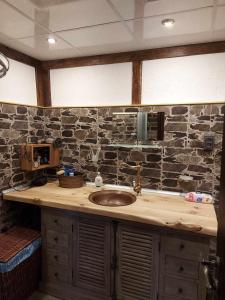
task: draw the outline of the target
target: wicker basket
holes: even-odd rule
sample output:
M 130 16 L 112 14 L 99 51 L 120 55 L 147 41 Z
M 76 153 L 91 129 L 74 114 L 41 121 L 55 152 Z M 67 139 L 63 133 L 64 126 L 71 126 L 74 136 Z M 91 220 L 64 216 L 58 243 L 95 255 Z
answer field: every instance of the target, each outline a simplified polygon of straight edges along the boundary
M 38 247 L 30 256 L 20 263 L 10 271 L 6 272 L 0 273 L 0 300 L 24 300 L 28 298 L 38 287 L 38 283 L 40 278 L 41 258 L 41 251 Z M 0 234 L 0 260 L 2 264 L 7 262 L 32 243 L 38 238 L 40 238 L 40 233 L 24 228 L 16 227 L 3 234 Z
M 31 256 L 16 267 L 15 269 L 8 273 L 0 273 L 0 300 L 23 300 L 28 298 L 38 287 L 38 283 L 40 279 L 41 267 L 41 249 L 37 249 Z
M 63 176 L 59 176 L 59 186 L 65 188 L 79 188 L 83 186 L 84 184 L 84 180 L 82 175 L 68 176 L 61 175 Z

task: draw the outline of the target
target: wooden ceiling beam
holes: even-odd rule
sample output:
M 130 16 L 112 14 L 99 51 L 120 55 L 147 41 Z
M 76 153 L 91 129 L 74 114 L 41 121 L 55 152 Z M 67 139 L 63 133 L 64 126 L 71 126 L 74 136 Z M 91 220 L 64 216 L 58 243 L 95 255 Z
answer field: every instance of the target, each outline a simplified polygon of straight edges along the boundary
M 47 61 L 42 61 L 43 68 L 48 69 L 53 69 L 66 68 L 86 66 L 119 63 L 149 60 L 166 58 L 179 57 L 185 56 L 206 54 L 217 53 L 225 52 L 225 41 L 220 41 L 218 42 L 214 42 L 195 44 L 179 46 L 161 48 L 145 50 L 127 52 L 115 53 L 111 54 L 90 56 L 51 60 Z
M 0 52 L 1 52 L 9 58 L 25 64 L 35 67 L 39 65 L 40 65 L 41 62 L 38 60 L 30 56 L 20 52 L 16 50 L 4 45 L 0 43 Z

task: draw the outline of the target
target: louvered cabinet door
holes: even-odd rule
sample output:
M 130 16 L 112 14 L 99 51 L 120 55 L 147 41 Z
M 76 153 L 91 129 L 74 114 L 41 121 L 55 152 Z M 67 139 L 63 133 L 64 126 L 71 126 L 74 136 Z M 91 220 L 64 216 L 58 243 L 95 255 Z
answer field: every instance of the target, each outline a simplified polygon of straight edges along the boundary
M 105 299 L 109 299 L 111 292 L 111 222 L 79 216 L 76 221 L 74 236 L 75 240 L 74 241 L 74 286 L 87 293 L 101 296 Z
M 116 292 L 118 300 L 154 300 L 157 298 L 158 284 L 158 274 L 159 250 L 158 246 L 159 240 L 158 235 L 155 234 L 137 227 L 120 224 L 117 233 L 117 267 Z

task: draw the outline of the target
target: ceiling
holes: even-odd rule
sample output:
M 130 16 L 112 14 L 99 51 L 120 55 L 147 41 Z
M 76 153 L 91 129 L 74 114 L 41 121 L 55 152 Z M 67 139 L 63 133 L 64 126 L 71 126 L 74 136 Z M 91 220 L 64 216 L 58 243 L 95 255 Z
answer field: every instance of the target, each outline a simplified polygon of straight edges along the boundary
M 45 60 L 60 58 L 84 56 L 129 51 L 204 42 L 225 40 L 225 0 L 0 0 L 0 42 L 6 45 L 38 59 Z M 162 26 L 161 21 L 166 18 L 175 18 L 175 26 L 169 29 Z M 58 41 L 53 45 L 48 45 L 47 38 L 53 36 Z

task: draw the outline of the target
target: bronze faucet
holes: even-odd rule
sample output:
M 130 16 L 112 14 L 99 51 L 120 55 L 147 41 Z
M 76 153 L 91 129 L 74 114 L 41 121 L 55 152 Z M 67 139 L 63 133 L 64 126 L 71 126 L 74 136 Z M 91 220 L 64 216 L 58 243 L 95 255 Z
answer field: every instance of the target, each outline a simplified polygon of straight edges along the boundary
M 142 167 L 140 163 L 136 163 L 136 166 L 131 166 L 123 162 L 119 165 L 124 165 L 131 168 L 135 168 L 137 171 L 136 179 L 133 183 L 133 189 L 136 194 L 137 192 L 137 197 L 140 193 L 141 194 L 142 185 L 141 182 L 141 171 Z
M 141 194 L 142 185 L 141 184 L 141 168 L 142 168 L 140 164 L 141 163 L 137 163 L 136 167 L 135 168 L 137 169 L 137 173 L 135 183 L 133 188 L 134 192 L 138 193 L 137 194 L 137 195 Z

